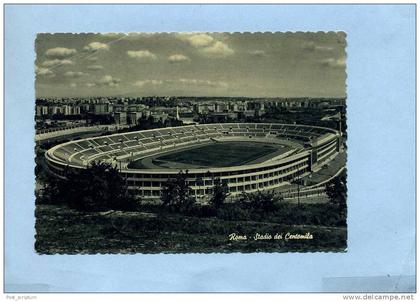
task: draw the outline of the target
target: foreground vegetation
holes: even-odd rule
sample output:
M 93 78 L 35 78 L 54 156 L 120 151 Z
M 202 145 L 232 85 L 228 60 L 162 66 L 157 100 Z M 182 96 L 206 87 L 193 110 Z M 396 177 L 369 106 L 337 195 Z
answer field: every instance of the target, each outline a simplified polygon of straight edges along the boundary
M 280 223 L 274 223 L 250 221 L 233 221 L 216 218 L 204 218 L 175 214 L 156 214 L 140 212 L 125 213 L 120 211 L 107 212 L 106 214 L 96 212 L 87 214 L 67 207 L 51 205 L 38 205 L 36 211 L 36 251 L 43 254 L 64 253 L 68 254 L 77 253 L 131 253 L 135 252 L 150 253 L 200 252 L 204 253 L 217 252 L 279 252 L 302 251 L 306 252 L 325 251 L 345 251 L 347 234 L 345 227 L 324 227 L 308 225 L 287 225 Z M 254 240 L 254 236 L 258 233 L 262 235 L 267 233 L 273 236 L 278 233 L 286 234 L 287 232 L 301 234 L 310 233 L 314 236 L 312 240 Z M 248 236 L 247 240 L 231 241 L 228 236 L 233 233 Z
M 212 197 L 207 205 L 198 204 L 192 194 L 187 181 L 188 174 L 181 173 L 174 179 L 167 182 L 159 205 L 142 202 L 128 193 L 124 181 L 113 166 L 103 163 L 95 163 L 87 169 L 76 172 L 68 170 L 67 180 L 56 178 L 46 177 L 44 190 L 37 196 L 36 219 L 36 250 L 40 253 L 121 253 L 140 252 L 145 253 L 168 252 L 264 252 L 315 251 L 345 251 L 347 236 L 346 225 L 346 204 L 345 175 L 336 178 L 327 186 L 327 193 L 331 199 L 331 203 L 321 204 L 292 204 L 271 193 L 244 194 L 236 203 L 225 203 L 228 194 L 226 184 L 216 179 Z M 286 233 L 303 235 L 310 234 L 312 239 L 285 240 Z M 267 238 L 257 240 L 253 239 L 259 235 Z M 281 235 L 282 239 L 275 239 L 276 234 Z M 242 239 L 232 239 L 232 235 Z

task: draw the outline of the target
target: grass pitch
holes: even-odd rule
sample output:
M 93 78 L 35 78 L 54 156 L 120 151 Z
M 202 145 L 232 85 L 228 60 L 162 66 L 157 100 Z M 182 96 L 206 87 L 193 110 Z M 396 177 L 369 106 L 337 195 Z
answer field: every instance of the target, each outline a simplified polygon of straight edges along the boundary
M 216 143 L 164 155 L 153 160 L 154 164 L 158 165 L 169 162 L 173 162 L 201 166 L 222 167 L 242 165 L 274 152 L 278 151 L 280 147 L 273 144 L 269 144 L 252 142 L 224 142 L 222 143 Z

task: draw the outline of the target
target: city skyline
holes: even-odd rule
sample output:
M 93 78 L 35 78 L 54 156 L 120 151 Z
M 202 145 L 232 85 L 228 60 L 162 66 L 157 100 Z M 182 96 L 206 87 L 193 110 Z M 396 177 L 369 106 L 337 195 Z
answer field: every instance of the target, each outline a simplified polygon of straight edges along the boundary
M 142 33 L 120 34 L 39 34 L 36 41 L 36 97 L 75 97 L 120 96 L 125 97 L 148 96 L 270 97 L 346 97 L 345 46 L 345 33 L 330 33 L 233 33 L 172 33 L 146 34 Z

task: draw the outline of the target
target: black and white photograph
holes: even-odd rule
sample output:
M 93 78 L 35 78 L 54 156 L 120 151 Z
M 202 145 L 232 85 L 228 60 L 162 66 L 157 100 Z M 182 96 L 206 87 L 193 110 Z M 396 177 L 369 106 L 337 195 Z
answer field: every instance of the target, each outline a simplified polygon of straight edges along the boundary
M 34 81 L 36 96 L 34 101 L 35 137 L 35 251 L 39 254 L 99 254 L 165 253 L 347 252 L 347 155 L 346 32 L 268 32 L 74 33 L 39 33 L 34 41 L 35 54 Z

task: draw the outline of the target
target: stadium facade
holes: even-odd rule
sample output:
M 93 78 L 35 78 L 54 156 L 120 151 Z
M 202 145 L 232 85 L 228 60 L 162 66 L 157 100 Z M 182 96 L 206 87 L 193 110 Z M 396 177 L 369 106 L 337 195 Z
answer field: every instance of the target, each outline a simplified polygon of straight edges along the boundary
M 224 123 L 222 124 L 204 124 L 154 129 L 141 131 L 115 134 L 72 141 L 58 145 L 48 150 L 45 154 L 48 167 L 51 172 L 58 176 L 64 177 L 66 168 L 86 168 L 92 161 L 103 161 L 111 163 L 119 168 L 121 175 L 126 179 L 129 190 L 133 191 L 139 196 L 146 199 L 156 199 L 160 198 L 165 182 L 174 177 L 183 169 L 177 168 L 129 168 L 129 162 L 177 150 L 186 149 L 202 144 L 227 141 L 251 141 L 287 145 L 289 150 L 280 154 L 276 154 L 260 162 L 236 166 L 196 168 L 188 168 L 187 178 L 195 196 L 199 198 L 206 198 L 211 194 L 216 180 L 226 183 L 232 197 L 239 195 L 244 192 L 255 192 L 259 190 L 272 190 L 286 185 L 319 170 L 330 161 L 334 159 L 342 149 L 342 137 L 340 132 L 329 128 L 305 125 L 266 123 Z

